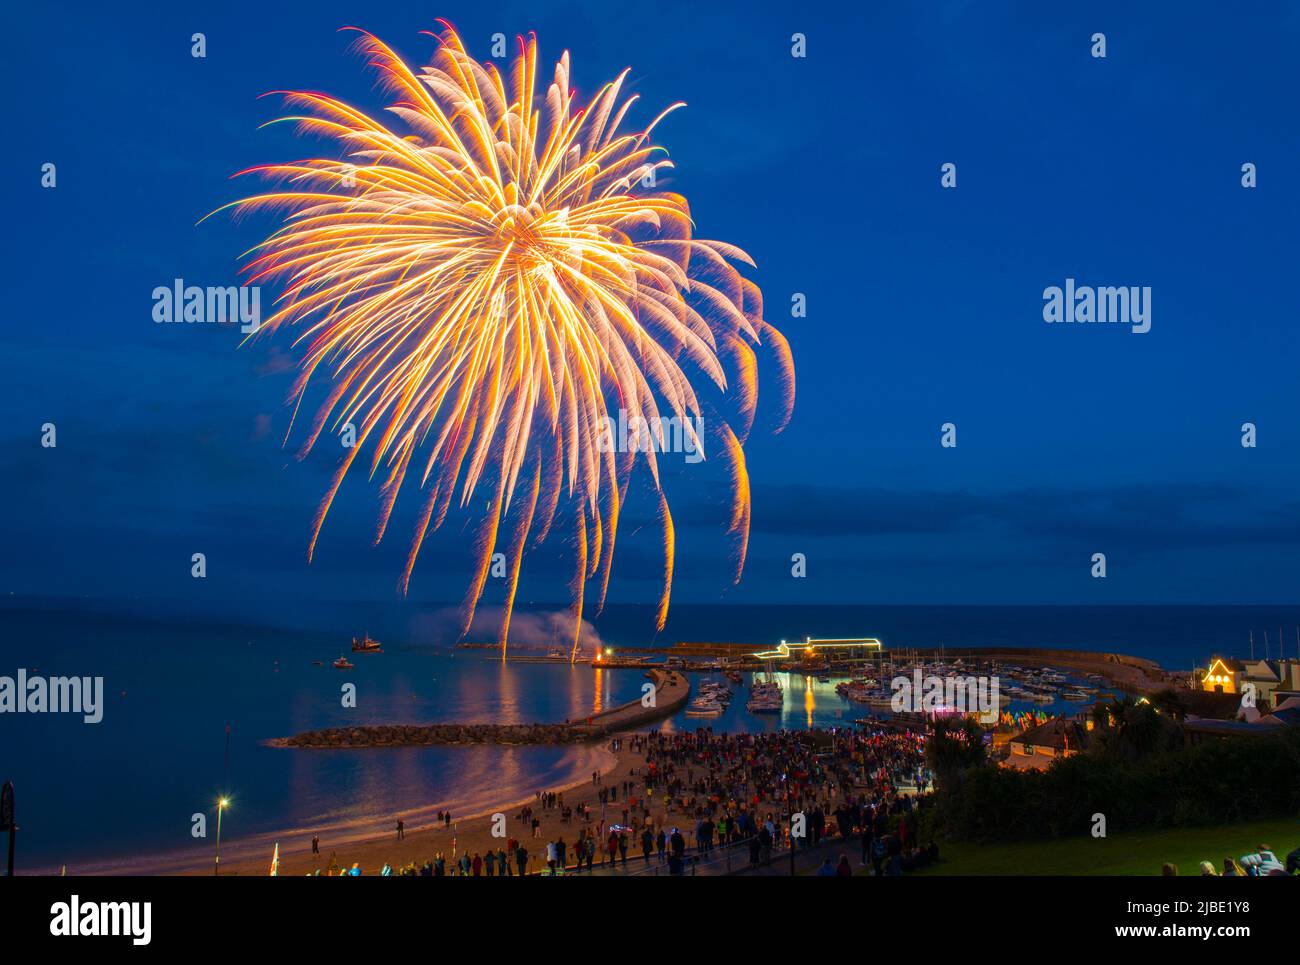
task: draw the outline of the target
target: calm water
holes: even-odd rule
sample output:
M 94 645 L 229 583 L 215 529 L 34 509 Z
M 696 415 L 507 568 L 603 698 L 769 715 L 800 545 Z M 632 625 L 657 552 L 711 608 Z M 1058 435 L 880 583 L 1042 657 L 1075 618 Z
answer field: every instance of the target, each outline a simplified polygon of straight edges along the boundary
M 212 843 L 190 837 L 191 814 L 208 812 L 219 792 L 228 791 L 235 802 L 223 823 L 223 853 L 270 853 L 272 829 L 320 830 L 327 841 L 389 829 L 399 814 L 415 829 L 443 808 L 463 816 L 581 778 L 605 763 L 605 753 L 593 748 L 421 748 L 306 753 L 263 747 L 266 738 L 345 723 L 486 722 L 554 721 L 581 716 L 638 697 L 643 679 L 637 671 L 593 671 L 591 667 L 501 662 L 474 652 L 441 650 L 440 612 L 413 607 L 320 607 L 296 622 L 301 629 L 232 626 L 188 618 L 111 615 L 77 602 L 47 610 L 14 600 L 0 606 L 0 671 L 105 677 L 104 720 L 93 726 L 72 715 L 5 715 L 0 718 L 0 778 L 13 780 L 18 791 L 19 868 L 68 866 L 72 872 L 127 854 L 175 852 L 180 862 L 206 860 Z M 680 639 L 767 642 L 784 637 L 873 634 L 893 647 L 1003 645 L 1119 650 L 1188 669 L 1212 652 L 1246 653 L 1247 632 L 1254 629 L 1259 655 L 1266 628 L 1275 652 L 1279 624 L 1293 654 L 1300 608 L 706 607 L 677 607 L 659 643 Z M 722 718 L 707 720 L 675 716 L 664 727 L 760 730 L 848 723 L 867 710 L 840 700 L 829 682 L 787 677 L 782 715 L 750 716 L 741 691 Z M 652 643 L 645 609 L 615 607 L 595 627 L 605 645 Z M 385 654 L 354 656 L 355 669 L 341 672 L 328 666 L 360 626 L 385 642 Z M 339 689 L 345 681 L 357 684 L 357 709 L 342 708 Z

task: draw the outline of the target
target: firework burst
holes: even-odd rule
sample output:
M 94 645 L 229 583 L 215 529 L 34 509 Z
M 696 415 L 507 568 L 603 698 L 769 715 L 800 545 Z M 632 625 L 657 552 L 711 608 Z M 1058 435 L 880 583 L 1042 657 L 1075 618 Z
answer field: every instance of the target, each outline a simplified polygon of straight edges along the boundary
M 462 610 L 464 631 L 482 595 L 494 551 L 505 553 L 507 588 L 500 642 L 504 651 L 523 556 L 557 528 L 570 532 L 575 558 L 571 587 L 576 629 L 585 604 L 604 605 L 620 514 L 637 463 L 650 470 L 663 534 L 664 577 L 657 624 L 666 618 L 673 569 L 674 529 L 653 446 L 620 448 L 601 443 L 615 407 L 659 436 L 663 416 L 675 418 L 701 449 L 724 460 L 731 478 L 728 529 L 734 541 L 736 580 L 744 565 L 749 523 L 749 491 L 742 444 L 755 418 L 759 350 L 779 367 L 777 431 L 787 423 L 793 403 L 793 365 L 786 340 L 762 318 L 761 291 L 734 267 L 753 262 L 737 246 L 694 238 L 686 198 L 653 189 L 671 162 L 650 136 L 672 105 L 641 131 L 620 132 L 635 97 L 623 97 L 627 70 L 578 109 L 565 51 L 544 94 L 538 87 L 536 38 L 521 39 L 508 81 L 492 65 L 475 62 L 449 25 L 430 64 L 416 72 L 379 39 L 360 31 L 357 46 L 379 74 L 399 130 L 321 92 L 286 92 L 287 102 L 305 113 L 281 119 L 337 142 L 345 159 L 310 159 L 249 169 L 282 187 L 233 204 L 237 210 L 270 209 L 283 213 L 283 226 L 250 252 L 249 284 L 278 279 L 286 288 L 260 332 L 293 329 L 302 360 L 291 398 L 295 420 L 311 379 L 328 387 L 300 450 L 305 457 L 326 428 L 356 427 L 356 442 L 341 460 L 313 522 L 309 561 L 334 497 L 361 452 L 382 484 L 376 543 L 382 538 L 402 486 L 413 479 L 423 498 L 399 586 L 405 594 L 425 535 L 441 526 L 454 499 L 464 507 L 476 494 L 474 568 Z M 716 386 L 717 404 L 696 394 L 692 377 Z

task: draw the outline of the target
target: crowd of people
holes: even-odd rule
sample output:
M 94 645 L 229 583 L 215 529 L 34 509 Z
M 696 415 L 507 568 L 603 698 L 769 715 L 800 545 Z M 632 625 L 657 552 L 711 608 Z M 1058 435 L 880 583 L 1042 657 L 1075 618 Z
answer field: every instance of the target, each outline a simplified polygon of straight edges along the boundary
M 703 728 L 689 732 L 652 732 L 623 739 L 637 761 L 623 778 L 607 783 L 599 772 L 593 772 L 594 802 L 566 801 L 563 791 L 540 791 L 514 814 L 514 827 L 496 850 L 439 852 L 422 863 L 383 868 L 380 874 L 398 876 L 485 876 L 574 873 L 602 867 L 663 864 L 670 874 L 683 874 L 690 861 L 708 861 L 719 848 L 740 847 L 752 866 L 770 865 L 774 852 L 791 846 L 813 848 L 829 838 L 860 840 L 860 864 L 881 875 L 902 874 L 937 857 L 937 845 L 919 846 L 915 831 L 923 798 L 899 789 L 923 791 L 932 780 L 924 764 L 924 734 L 880 729 L 727 734 Z M 340 869 L 332 855 L 326 874 L 360 874 L 359 868 Z M 450 814 L 439 814 L 439 825 L 450 826 Z M 838 874 L 849 866 L 846 859 L 833 869 Z
M 925 764 L 925 733 L 877 728 L 718 734 L 708 727 L 684 732 L 653 731 L 619 740 L 632 751 L 634 764 L 613 781 L 594 771 L 588 800 L 566 799 L 564 791 L 540 791 L 514 814 L 514 825 L 495 850 L 463 850 L 439 851 L 423 862 L 381 868 L 384 876 L 509 876 L 570 874 L 604 868 L 635 872 L 656 863 L 670 874 L 684 874 L 691 862 L 708 863 L 718 849 L 730 848 L 728 868 L 771 866 L 775 852 L 816 848 L 829 840 L 841 845 L 817 865 L 815 856 L 804 866 L 819 876 L 902 875 L 939 860 L 938 844 L 917 839 L 932 777 Z M 1265 876 L 1300 874 L 1300 847 L 1279 859 L 1270 846 L 1265 844 L 1240 858 L 1224 857 L 1221 872 L 1211 860 L 1199 863 L 1202 876 Z M 359 865 L 343 868 L 332 853 L 327 867 L 315 874 L 359 876 Z M 451 812 L 439 812 L 437 824 L 451 830 Z M 1166 863 L 1163 875 L 1178 875 L 1177 866 Z

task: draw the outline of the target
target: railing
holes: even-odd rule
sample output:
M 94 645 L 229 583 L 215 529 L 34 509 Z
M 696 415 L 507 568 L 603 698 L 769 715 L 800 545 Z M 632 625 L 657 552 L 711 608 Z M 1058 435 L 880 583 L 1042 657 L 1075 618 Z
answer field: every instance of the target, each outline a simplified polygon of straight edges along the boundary
M 766 873 L 784 874 L 791 864 L 789 848 L 774 844 L 766 862 L 757 866 L 751 864 L 749 854 L 750 837 L 712 847 L 708 855 L 701 855 L 697 848 L 690 849 L 683 857 L 682 876 L 719 876 L 743 873 L 761 869 Z M 568 867 L 558 874 L 565 876 L 615 876 L 622 877 L 645 876 L 671 876 L 669 859 L 652 852 L 648 865 L 642 853 L 636 856 L 629 855 L 627 862 L 594 864 L 589 872 L 584 866 Z M 823 839 L 818 845 L 800 846 L 795 849 L 793 872 L 806 871 L 817 867 L 828 854 L 842 852 L 851 847 L 851 840 L 835 836 Z M 548 872 L 544 869 L 533 873 L 547 876 Z
M 713 845 L 707 855 L 701 856 L 697 846 L 688 850 L 683 856 L 684 866 L 682 875 L 707 874 L 729 874 L 748 866 L 749 837 L 725 844 Z M 648 864 L 643 852 L 634 856 L 630 853 L 626 862 L 593 864 L 589 872 L 585 865 L 568 866 L 562 873 L 566 876 L 584 875 L 645 876 L 665 876 L 670 874 L 669 869 L 670 865 L 667 853 L 662 858 L 656 853 L 651 853 Z M 542 875 L 548 874 L 544 869 Z
M 683 856 L 684 865 L 682 875 L 726 875 L 749 865 L 749 844 L 752 838 L 746 838 L 726 844 L 714 846 L 707 855 L 701 856 L 697 848 L 694 854 L 687 854 Z M 635 872 L 628 872 L 629 875 L 656 876 L 669 875 L 669 863 L 667 859 Z

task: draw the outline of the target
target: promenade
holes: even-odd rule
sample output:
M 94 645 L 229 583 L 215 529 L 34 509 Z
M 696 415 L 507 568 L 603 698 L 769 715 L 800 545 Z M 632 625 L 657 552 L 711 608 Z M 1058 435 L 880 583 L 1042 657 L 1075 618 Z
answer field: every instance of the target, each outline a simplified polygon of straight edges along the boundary
M 789 848 L 773 847 L 770 861 L 765 864 L 751 865 L 748 839 L 728 845 L 713 847 L 707 855 L 701 855 L 693 845 L 685 854 L 682 876 L 792 876 Z M 652 877 L 671 876 L 668 862 L 651 853 L 648 862 L 639 850 L 635 854 L 629 852 L 627 862 L 596 864 L 589 870 L 570 865 L 562 874 L 569 877 Z M 794 859 L 793 875 L 811 875 L 829 857 L 835 864 L 841 854 L 846 855 L 857 871 L 861 846 L 859 840 L 835 838 L 821 840 L 817 845 L 797 848 Z M 547 876 L 543 867 L 541 876 Z

